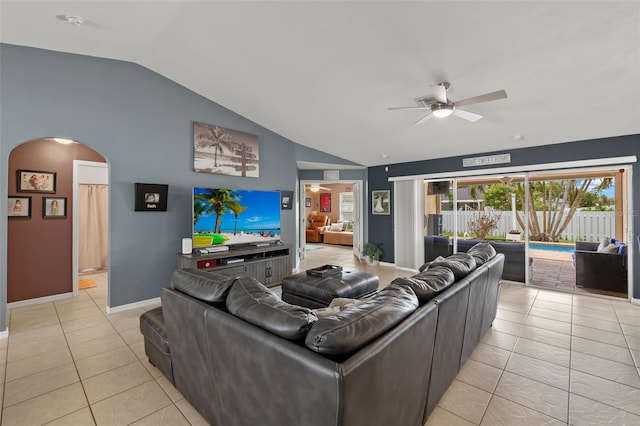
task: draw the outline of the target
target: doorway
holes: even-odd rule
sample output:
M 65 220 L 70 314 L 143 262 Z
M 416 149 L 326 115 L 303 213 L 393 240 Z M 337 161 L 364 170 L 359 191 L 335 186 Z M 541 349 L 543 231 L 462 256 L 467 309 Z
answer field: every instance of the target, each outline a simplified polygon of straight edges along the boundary
M 73 165 L 74 169 L 74 197 L 77 201 L 74 205 L 73 253 L 74 289 L 74 295 L 77 295 L 79 290 L 87 290 L 95 301 L 101 306 L 107 306 L 108 290 L 109 234 L 108 222 L 109 208 L 109 179 L 107 163 L 75 160 Z
M 363 200 L 362 181 L 338 180 L 340 181 L 301 181 L 300 188 L 300 200 L 299 255 L 296 260 L 296 267 L 305 257 L 307 250 L 316 250 L 325 245 L 324 236 L 320 235 L 313 239 L 314 243 L 307 242 L 307 231 L 311 222 L 311 217 L 315 215 L 326 216 L 328 221 L 327 227 L 340 223 L 344 224 L 342 230 L 333 229 L 331 238 L 326 245 L 334 244 L 349 247 L 358 258 L 363 244 L 362 222 Z

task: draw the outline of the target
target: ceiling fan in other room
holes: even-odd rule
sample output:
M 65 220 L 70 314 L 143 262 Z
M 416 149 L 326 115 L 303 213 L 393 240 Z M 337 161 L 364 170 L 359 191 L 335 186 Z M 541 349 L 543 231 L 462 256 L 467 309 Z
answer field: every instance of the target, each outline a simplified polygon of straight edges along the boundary
M 469 98 L 455 102 L 447 98 L 447 91 L 450 86 L 450 82 L 443 82 L 433 86 L 433 96 L 427 96 L 416 99 L 419 105 L 416 107 L 389 107 L 388 110 L 424 110 L 429 112 L 412 124 L 416 125 L 425 122 L 433 117 L 442 118 L 453 115 L 471 122 L 475 122 L 483 116 L 458 108 L 479 103 L 508 98 L 505 90 L 501 90 Z
M 306 185 L 305 190 L 308 190 L 312 192 L 318 192 L 319 190 L 330 191 L 331 191 L 331 188 L 321 186 L 318 184 L 309 184 L 311 185 Z

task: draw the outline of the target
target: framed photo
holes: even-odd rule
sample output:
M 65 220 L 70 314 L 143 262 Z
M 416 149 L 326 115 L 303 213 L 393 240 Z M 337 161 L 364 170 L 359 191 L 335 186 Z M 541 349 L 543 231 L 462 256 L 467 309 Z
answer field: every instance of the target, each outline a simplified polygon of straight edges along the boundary
M 135 211 L 167 211 L 167 203 L 168 185 L 160 184 L 153 184 L 135 183 Z
M 43 218 L 47 219 L 60 218 L 67 218 L 67 197 L 43 197 L 43 205 L 42 212 Z
M 17 191 L 20 192 L 47 193 L 56 193 L 56 173 L 54 172 L 26 170 L 17 170 Z
M 322 193 L 324 194 L 320 194 L 320 208 L 321 212 L 331 212 L 331 194 L 327 193 Z
M 305 207 L 306 207 L 310 208 L 311 206 L 312 201 L 311 198 L 305 198 Z
M 292 209 L 293 191 L 281 191 L 281 209 Z
M 31 197 L 8 196 L 8 207 L 7 209 L 9 217 L 16 217 L 31 218 Z
M 378 190 L 376 191 L 372 191 L 372 214 L 377 215 L 390 215 L 390 190 Z

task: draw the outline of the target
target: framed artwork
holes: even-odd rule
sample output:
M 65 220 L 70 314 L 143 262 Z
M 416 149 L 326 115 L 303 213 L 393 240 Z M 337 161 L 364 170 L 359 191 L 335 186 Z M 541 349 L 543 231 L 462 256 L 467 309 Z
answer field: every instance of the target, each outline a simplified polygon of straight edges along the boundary
M 311 206 L 311 202 L 312 204 L 311 198 L 305 198 L 305 207 L 306 207 L 310 208 Z
M 164 184 L 155 184 L 135 183 L 135 211 L 167 211 L 167 205 L 168 185 Z
M 20 192 L 47 193 L 56 193 L 56 173 L 52 172 L 28 170 L 17 170 L 17 191 Z
M 331 212 L 331 194 L 327 193 L 322 193 L 324 194 L 320 194 L 320 211 L 323 212 Z
M 194 171 L 196 172 L 248 177 L 259 177 L 259 143 L 258 136 L 218 126 L 194 122 Z
M 47 219 L 60 218 L 67 218 L 67 197 L 43 197 L 43 205 L 42 212 L 43 218 Z
M 377 215 L 390 215 L 390 190 L 377 190 L 372 192 L 372 214 Z
M 31 197 L 9 196 L 8 199 L 8 205 L 7 209 L 9 217 L 16 217 L 31 218 Z
M 281 196 L 281 209 L 292 209 L 293 191 L 282 191 L 280 192 Z

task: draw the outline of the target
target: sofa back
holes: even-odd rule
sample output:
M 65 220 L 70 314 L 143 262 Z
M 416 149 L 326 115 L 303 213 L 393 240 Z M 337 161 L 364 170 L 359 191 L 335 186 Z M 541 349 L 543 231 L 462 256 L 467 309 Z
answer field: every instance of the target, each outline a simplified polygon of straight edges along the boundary
M 522 242 L 506 242 L 496 241 L 474 240 L 458 239 L 457 252 L 467 252 L 473 246 L 481 242 L 487 242 L 493 246 L 497 253 L 502 253 L 505 257 L 502 278 L 510 281 L 525 282 L 525 269 L 527 265 L 525 254 L 525 244 Z

